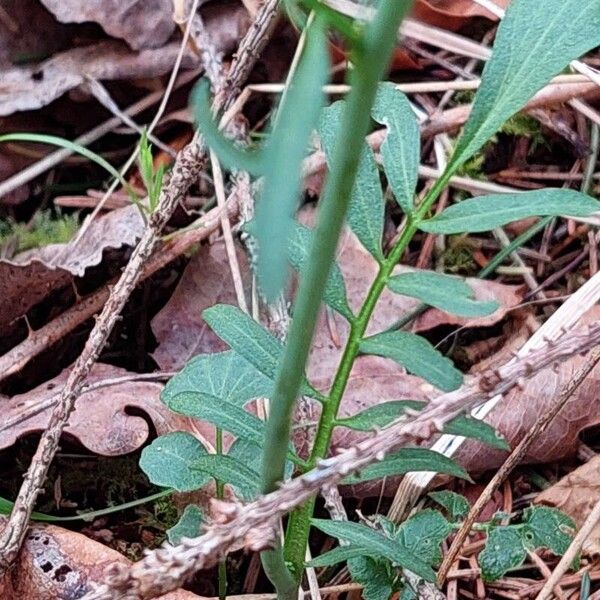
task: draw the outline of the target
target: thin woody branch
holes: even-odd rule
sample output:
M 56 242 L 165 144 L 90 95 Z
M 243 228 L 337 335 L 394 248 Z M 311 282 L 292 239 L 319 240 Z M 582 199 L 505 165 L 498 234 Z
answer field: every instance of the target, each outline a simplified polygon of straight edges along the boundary
M 50 418 L 49 423 L 40 440 L 30 466 L 21 486 L 9 519 L 0 535 L 0 576 L 8 569 L 18 554 L 26 533 L 28 522 L 52 461 L 59 446 L 61 435 L 89 374 L 106 343 L 130 295 L 142 277 L 143 270 L 159 241 L 161 233 L 179 203 L 183 201 L 191 185 L 196 182 L 206 162 L 206 155 L 199 141 L 195 139 L 178 153 L 171 173 L 161 192 L 157 210 L 148 218 L 148 223 L 140 241 L 121 276 L 112 289 L 81 354 L 75 363 Z M 254 24 L 240 44 L 240 55 L 245 64 L 241 66 L 235 60 L 230 71 L 235 77 L 244 76 L 249 72 L 271 29 L 273 20 L 272 12 L 276 11 L 278 0 L 270 0 L 261 7 Z M 225 109 L 236 99 L 232 96 L 218 103 Z M 241 52 L 246 47 L 253 48 L 253 52 Z M 242 81 L 235 81 L 238 88 Z
M 499 394 L 505 394 L 527 377 L 574 355 L 587 352 L 600 344 L 600 322 L 588 327 L 565 333 L 560 340 L 546 343 L 543 347 L 532 351 L 519 360 L 485 372 L 470 380 L 457 390 L 437 397 L 421 412 L 409 419 L 405 417 L 366 440 L 332 458 L 322 460 L 315 469 L 282 485 L 280 489 L 244 506 L 220 503 L 220 519 L 206 529 L 202 536 L 183 540 L 183 544 L 176 546 L 166 545 L 159 549 L 148 553 L 145 558 L 130 567 L 114 564 L 107 576 L 107 580 L 85 596 L 84 600 L 134 600 L 157 597 L 179 587 L 197 570 L 212 566 L 234 546 L 242 543 L 251 550 L 263 550 L 274 538 L 274 528 L 277 520 L 305 502 L 325 486 L 335 485 L 351 474 L 383 458 L 389 453 L 407 444 L 426 440 L 440 432 L 448 421 Z

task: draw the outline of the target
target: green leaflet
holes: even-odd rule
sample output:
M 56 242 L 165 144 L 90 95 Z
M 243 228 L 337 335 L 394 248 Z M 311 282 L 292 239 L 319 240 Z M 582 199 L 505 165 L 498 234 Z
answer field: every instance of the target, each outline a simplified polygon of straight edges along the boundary
M 363 524 L 345 521 L 333 521 L 322 519 L 311 519 L 312 524 L 325 533 L 365 549 L 365 554 L 380 556 L 389 560 L 415 573 L 427 581 L 435 581 L 435 573 L 431 567 L 400 544 L 377 531 Z
M 381 83 L 372 112 L 373 119 L 388 128 L 386 138 L 381 146 L 381 154 L 384 170 L 391 189 L 397 202 L 405 213 L 411 214 L 414 207 L 414 195 L 418 177 L 418 169 L 420 157 L 420 132 L 418 122 L 405 95 L 397 89 L 393 83 Z
M 210 403 L 219 402 L 225 402 L 241 408 L 250 400 L 261 397 L 269 397 L 272 391 L 273 383 L 271 379 L 264 375 L 237 353 L 231 350 L 226 352 L 197 356 L 188 361 L 181 371 L 168 381 L 161 395 L 162 402 L 171 409 L 188 414 L 180 398 L 177 409 L 172 404 L 174 398 L 185 392 L 193 392 L 196 396 L 194 403 L 202 404 L 205 400 Z
M 301 189 L 301 166 L 312 130 L 316 125 L 324 97 L 322 89 L 328 78 L 329 61 L 326 34 L 322 22 L 317 18 L 306 30 L 306 44 L 296 72 L 279 108 L 274 128 L 265 151 L 266 162 L 264 188 L 256 207 L 256 235 L 259 247 L 257 273 L 261 288 L 268 300 L 273 300 L 283 288 L 287 279 L 287 262 L 284 250 L 293 231 L 293 219 Z
M 499 305 L 494 301 L 478 301 L 473 299 L 474 293 L 468 284 L 461 278 L 442 274 L 431 271 L 415 271 L 398 275 L 389 279 L 387 285 L 389 289 L 396 293 L 416 298 L 429 305 L 449 313 L 467 317 L 477 317 L 491 314 L 496 311 Z
M 331 566 L 355 558 L 364 556 L 367 553 L 364 547 L 350 544 L 348 545 L 342 545 L 322 554 L 308 562 L 306 566 L 317 568 Z
M 470 505 L 468 501 L 464 496 L 448 490 L 430 492 L 428 496 L 438 504 L 445 508 L 452 521 L 466 517 L 470 509 Z
M 195 418 L 204 420 L 238 437 L 252 441 L 258 444 L 264 443 L 265 424 L 256 416 L 239 407 L 232 403 L 226 402 L 218 398 L 211 398 L 206 395 L 195 392 L 183 392 L 170 399 L 169 408 L 178 413 Z
M 462 373 L 455 368 L 451 360 L 445 357 L 426 340 L 420 336 L 407 332 L 397 331 L 381 333 L 365 339 L 360 342 L 360 352 L 367 354 L 372 354 L 392 359 L 401 364 L 411 373 L 419 376 L 444 391 L 450 391 L 460 387 L 463 378 Z
M 395 574 L 388 561 L 384 559 L 378 559 L 364 555 L 348 561 L 348 567 L 353 581 L 357 582 L 363 585 L 362 596 L 363 600 L 388 600 L 395 589 L 396 579 Z
M 366 249 L 379 261 L 384 260 L 381 245 L 383 231 L 385 203 L 380 181 L 379 173 L 373 152 L 365 142 L 357 171 L 354 185 L 348 208 L 347 220 L 352 230 Z M 335 143 L 341 124 L 343 112 L 345 105 L 344 101 L 339 101 L 323 109 L 319 124 L 319 132 L 323 148 L 326 155 L 328 165 L 331 165 L 336 153 Z
M 449 434 L 455 435 L 478 440 L 493 448 L 510 451 L 510 447 L 505 437 L 488 424 L 479 419 L 464 415 L 459 415 L 445 425 L 443 432 Z
M 139 463 L 140 467 L 148 477 L 152 483 L 165 487 L 169 487 L 181 492 L 200 489 L 209 482 L 210 478 L 204 473 L 193 468 L 193 464 L 202 456 L 207 454 L 206 449 L 195 437 L 188 433 L 182 432 L 174 432 L 159 437 L 148 446 L 143 449 Z
M 241 461 L 229 455 L 219 454 L 205 454 L 194 461 L 190 467 L 191 470 L 203 473 L 207 473 L 215 479 L 228 484 L 232 486 L 243 500 L 250 500 L 254 498 L 260 485 L 260 475 L 248 467 Z
M 600 44 L 600 0 L 589 0 L 585 3 L 578 0 L 513 0 L 498 28 L 492 56 L 484 68 L 481 85 L 475 97 L 471 114 L 447 170 L 453 172 L 482 146 L 510 116 L 516 112 L 555 75 L 559 73 L 574 59 Z
M 183 537 L 191 538 L 199 536 L 204 522 L 204 516 L 202 511 L 197 505 L 191 504 L 185 507 L 184 511 L 179 520 L 174 526 L 167 530 L 167 538 L 171 544 L 176 545 L 180 543 Z
M 343 316 L 350 321 L 355 318 L 348 304 L 345 283 L 339 267 L 337 263 L 333 263 L 329 275 L 323 297 L 324 302 Z M 300 272 L 308 259 L 310 247 L 314 233 L 313 230 L 296 222 L 294 231 L 288 243 L 289 253 L 288 259 L 290 263 L 295 270 Z
M 426 509 L 418 512 L 402 523 L 397 529 L 395 539 L 409 552 L 431 566 L 437 566 L 441 562 L 442 556 L 440 546 L 442 542 L 452 532 L 452 526 L 437 510 Z
M 557 216 L 564 215 L 585 217 L 600 210 L 600 203 L 589 196 L 573 190 L 547 188 L 515 194 L 495 194 L 469 199 L 449 207 L 438 215 L 420 223 L 419 228 L 426 232 L 440 234 L 450 234 L 486 231 L 530 216 Z
M 389 401 L 373 406 L 347 418 L 341 418 L 336 421 L 336 425 L 342 426 L 359 431 L 368 431 L 388 425 L 402 415 L 407 409 L 420 410 L 425 406 L 426 402 L 411 400 L 401 400 L 399 401 Z
M 385 457 L 382 461 L 374 463 L 364 468 L 359 475 L 352 476 L 344 480 L 344 484 L 353 484 L 391 476 L 395 476 L 415 471 L 430 471 L 450 475 L 464 479 L 470 480 L 466 471 L 451 459 L 437 452 L 424 448 L 403 448 Z
M 521 523 L 523 527 L 524 544 L 531 549 L 546 548 L 558 555 L 563 555 L 571 544 L 576 527 L 573 520 L 560 510 L 543 506 L 534 506 L 525 509 Z
M 275 379 L 277 372 L 279 360 L 283 351 L 281 343 L 259 324 L 237 307 L 224 304 L 218 304 L 203 311 L 203 317 L 216 334 L 257 370 L 271 380 Z M 302 393 L 314 397 L 319 397 L 318 393 L 305 382 L 302 388 Z
M 491 530 L 488 536 L 485 549 L 479 554 L 479 564 L 481 568 L 484 581 L 494 581 L 500 578 L 510 569 L 520 566 L 523 562 L 526 556 L 526 551 L 523 545 L 520 535 L 511 527 L 499 527 Z

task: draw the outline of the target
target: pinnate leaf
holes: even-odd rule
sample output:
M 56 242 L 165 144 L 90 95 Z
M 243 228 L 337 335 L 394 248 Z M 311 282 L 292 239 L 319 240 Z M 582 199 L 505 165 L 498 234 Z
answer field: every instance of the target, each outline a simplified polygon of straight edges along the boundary
M 210 476 L 205 473 L 193 468 L 194 463 L 207 452 L 203 445 L 191 434 L 184 432 L 174 432 L 159 437 L 143 450 L 139 462 L 141 468 L 153 484 L 165 487 L 169 487 L 181 492 L 200 489 L 209 482 Z
M 348 561 L 348 567 L 353 581 L 363 585 L 362 596 L 365 600 L 388 600 L 394 590 L 395 577 L 387 561 L 367 556 L 362 556 Z
M 398 331 L 386 332 L 361 340 L 360 351 L 365 354 L 372 354 L 392 359 L 401 364 L 410 372 L 421 377 L 443 391 L 452 391 L 461 385 L 463 377 L 460 371 L 455 368 L 451 360 L 445 357 L 426 340 L 419 336 L 408 332 Z
M 497 130 L 506 120 L 516 112 L 555 75 L 559 73 L 574 59 L 600 44 L 600 0 L 590 0 L 584 3 L 579 0 L 512 0 L 497 32 L 492 56 L 484 68 L 481 84 L 475 98 L 471 114 L 451 161 L 450 168 L 456 168 L 475 153 Z
M 351 544 L 347 544 L 335 548 L 329 551 L 324 553 L 317 557 L 312 559 L 306 566 L 317 568 L 330 566 L 359 557 L 364 556 L 367 552 L 363 547 Z
M 393 276 L 388 282 L 388 288 L 396 293 L 416 298 L 427 304 L 446 312 L 466 317 L 478 317 L 492 314 L 498 309 L 499 305 L 496 301 L 478 301 L 473 299 L 474 293 L 470 286 L 461 278 L 442 274 L 431 271 L 416 271 Z
M 528 507 L 523 513 L 522 526 L 523 540 L 526 546 L 532 549 L 545 548 L 557 555 L 564 554 L 572 541 L 576 526 L 572 519 L 560 510 L 554 508 L 542 506 Z
M 383 231 L 385 203 L 377 166 L 373 152 L 365 142 L 360 159 L 355 181 L 348 207 L 347 220 L 350 227 L 365 248 L 378 260 L 383 260 L 381 245 Z M 343 110 L 345 105 L 344 101 L 338 101 L 323 110 L 319 123 L 319 133 L 329 166 L 335 152 L 335 143 L 340 130 Z
M 420 223 L 419 227 L 424 231 L 437 234 L 450 234 L 487 231 L 514 221 L 534 216 L 557 216 L 564 215 L 586 217 L 600 210 L 600 203 L 587 195 L 573 190 L 549 188 L 513 194 L 494 194 L 465 200 L 447 208 L 440 214 Z
M 418 123 L 415 115 L 406 96 L 391 83 L 382 83 L 379 87 L 372 114 L 374 120 L 387 127 L 387 135 L 381 146 L 381 154 L 385 173 L 390 186 L 396 200 L 405 213 L 411 214 L 413 207 L 413 201 L 418 175 L 418 170 L 420 155 L 420 132 Z

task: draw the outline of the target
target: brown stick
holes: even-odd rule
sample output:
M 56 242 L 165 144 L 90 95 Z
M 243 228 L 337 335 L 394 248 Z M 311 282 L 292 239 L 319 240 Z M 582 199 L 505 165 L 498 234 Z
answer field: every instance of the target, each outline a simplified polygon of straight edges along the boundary
M 197 141 L 193 140 L 178 155 L 169 178 L 161 193 L 157 209 L 150 217 L 141 239 L 123 273 L 111 291 L 108 299 L 92 330 L 82 353 L 77 360 L 61 393 L 60 399 L 51 416 L 48 427 L 43 434 L 19 492 L 9 519 L 0 536 L 0 574 L 4 573 L 16 558 L 26 533 L 27 525 L 51 462 L 57 450 L 62 432 L 74 407 L 75 402 L 93 365 L 96 361 L 108 338 L 129 296 L 141 278 L 144 266 L 158 243 L 160 234 L 177 206 L 184 198 L 190 186 L 197 180 L 206 159 Z M 251 28 L 240 46 L 263 47 L 267 40 L 256 41 L 255 36 L 263 36 L 263 29 L 269 26 L 272 20 L 269 12 L 275 10 L 277 3 L 271 0 L 262 7 L 257 17 L 258 24 Z M 253 62 L 257 54 L 244 54 L 246 60 Z M 247 73 L 247 67 L 240 73 Z
M 527 453 L 533 442 L 539 438 L 545 431 L 573 394 L 600 360 L 600 348 L 596 348 L 591 353 L 587 361 L 566 385 L 564 385 L 557 399 L 549 406 L 547 411 L 535 424 L 513 450 L 507 459 L 488 484 L 472 507 L 464 522 L 453 541 L 446 555 L 438 572 L 438 584 L 442 585 L 459 552 L 481 511 L 490 500 L 496 490 L 511 472 L 522 460 Z
M 197 570 L 211 566 L 241 540 L 245 546 L 253 550 L 261 550 L 268 546 L 273 524 L 284 515 L 305 502 L 326 485 L 335 485 L 349 475 L 384 457 L 388 453 L 407 444 L 428 439 L 442 430 L 448 421 L 499 394 L 505 394 L 522 380 L 546 367 L 576 354 L 588 351 L 600 344 L 600 322 L 587 327 L 570 332 L 557 341 L 548 343 L 518 360 L 488 371 L 469 381 L 458 390 L 440 396 L 410 420 L 401 419 L 379 433 L 334 457 L 322 460 L 315 469 L 282 485 L 280 489 L 245 506 L 221 503 L 221 518 L 200 537 L 185 539 L 180 546 L 165 545 L 132 566 L 112 565 L 106 582 L 87 594 L 83 600 L 130 600 L 156 597 L 179 587 Z

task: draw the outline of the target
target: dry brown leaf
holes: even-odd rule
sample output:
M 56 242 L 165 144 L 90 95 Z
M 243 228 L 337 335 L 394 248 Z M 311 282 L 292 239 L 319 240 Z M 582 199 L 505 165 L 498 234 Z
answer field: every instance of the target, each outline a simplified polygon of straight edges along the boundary
M 116 456 L 134 451 L 145 443 L 149 434 L 149 426 L 146 418 L 126 413 L 130 409 L 135 409 L 137 414 L 143 413 L 154 426 L 157 432 L 161 434 L 176 430 L 195 430 L 190 419 L 178 415 L 168 410 L 158 398 L 163 387 L 159 382 L 129 381 L 83 393 L 79 398 L 65 430 L 66 434 L 74 437 L 84 446 L 91 451 L 104 456 Z M 48 423 L 53 405 L 69 374 L 69 368 L 51 380 L 26 393 L 15 396 L 2 402 L 3 418 L 0 427 L 0 449 L 10 447 L 22 436 L 44 430 Z M 97 363 L 88 379 L 88 384 L 133 375 L 123 369 L 109 365 Z
M 189 359 L 198 354 L 217 352 L 226 349 L 226 345 L 216 336 L 203 320 L 201 316 L 203 310 L 217 303 L 236 304 L 236 297 L 224 242 L 220 240 L 213 244 L 202 246 L 186 267 L 176 289 L 167 303 L 156 315 L 151 322 L 152 330 L 159 344 L 152 356 L 162 370 L 176 370 L 182 368 Z M 238 247 L 237 255 L 246 288 L 250 287 L 251 277 L 245 253 Z
M 558 365 L 558 372 L 548 368 L 525 382 L 523 391 L 516 388 L 505 397 L 485 420 L 500 431 L 512 446 L 516 445 L 533 426 L 539 415 L 544 414 L 548 406 L 557 396 L 562 388 L 582 366 L 586 362 L 586 357 L 578 356 Z M 525 459 L 525 463 L 542 463 L 555 461 L 576 454 L 581 430 L 600 424 L 600 365 L 597 365 L 560 412 L 540 439 L 534 442 Z M 475 474 L 498 468 L 506 458 L 507 453 L 468 440 L 459 451 L 457 459 L 470 473 Z M 600 319 L 600 306 L 596 306 L 581 319 L 582 325 Z M 487 364 L 500 364 L 509 358 L 509 347 L 487 361 Z M 511 343 L 511 347 L 521 347 L 526 337 Z
M 429 24 L 448 30 L 456 30 L 465 25 L 472 17 L 484 17 L 495 21 L 499 18 L 473 0 L 417 0 L 414 6 L 413 11 L 415 17 Z M 494 0 L 494 3 L 501 8 L 506 8 L 511 0 Z
M 48 10 L 52 12 L 59 21 L 65 23 L 78 23 L 93 22 L 97 23 L 111 36 L 125 40 L 133 50 L 138 50 L 144 48 L 155 48 L 164 44 L 176 28 L 173 19 L 173 0 L 87 0 L 83 2 L 79 0 L 41 0 Z
M 170 72 L 180 47 L 180 42 L 170 43 L 155 49 L 145 49 L 138 52 L 131 51 L 123 42 L 107 41 L 88 46 L 74 48 L 58 54 L 39 64 L 0 70 L 2 89 L 0 96 L 0 117 L 17 111 L 37 109 L 48 104 L 66 92 L 84 83 L 87 76 L 100 80 L 131 79 L 155 77 Z M 227 54 L 233 52 L 249 25 L 249 16 L 241 3 L 219 3 L 218 10 L 208 7 L 203 13 L 206 29 L 217 51 Z M 199 65 L 199 59 L 190 51 L 183 56 L 182 68 L 191 68 Z M 141 29 L 147 32 L 152 30 L 146 26 Z
M 65 244 L 55 244 L 23 253 L 10 260 L 0 260 L 0 296 L 3 300 L 0 310 L 0 329 L 27 313 L 29 309 L 45 298 L 49 293 L 66 285 L 75 277 L 83 276 L 86 269 L 101 262 L 104 250 L 135 244 L 141 235 L 144 225 L 138 208 L 133 204 L 127 207 L 110 212 L 94 220 L 82 238 L 77 242 L 72 241 Z
M 556 483 L 539 494 L 534 503 L 557 508 L 569 515 L 579 528 L 583 524 L 594 506 L 600 499 L 600 456 L 596 456 L 564 477 Z M 582 549 L 585 554 L 592 555 L 600 555 L 600 525 L 597 525 L 584 544 Z
M 16 563 L 0 581 L 0 597 L 4 600 L 62 600 L 79 598 L 92 589 L 90 584 L 103 580 L 106 569 L 116 562 L 127 566 L 131 562 L 118 552 L 88 538 L 81 534 L 52 525 L 36 525 L 29 528 L 25 541 Z M 159 597 L 163 600 L 198 600 L 202 597 L 180 589 Z M 5 520 L 0 518 L 0 529 L 4 527 Z

